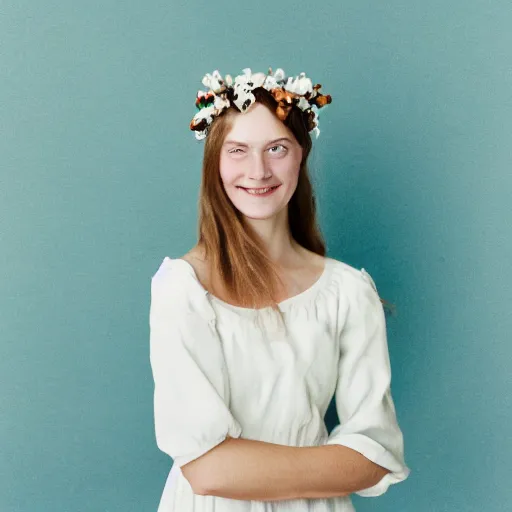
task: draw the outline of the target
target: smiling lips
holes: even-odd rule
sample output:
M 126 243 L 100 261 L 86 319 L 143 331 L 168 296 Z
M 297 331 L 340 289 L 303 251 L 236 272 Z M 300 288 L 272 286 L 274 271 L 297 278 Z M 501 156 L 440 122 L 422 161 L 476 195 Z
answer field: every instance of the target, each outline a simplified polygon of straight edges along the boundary
M 272 194 L 280 185 L 276 185 L 276 186 L 261 188 L 253 188 L 249 189 L 244 187 L 239 187 L 248 193 L 252 195 L 263 196 L 267 196 Z

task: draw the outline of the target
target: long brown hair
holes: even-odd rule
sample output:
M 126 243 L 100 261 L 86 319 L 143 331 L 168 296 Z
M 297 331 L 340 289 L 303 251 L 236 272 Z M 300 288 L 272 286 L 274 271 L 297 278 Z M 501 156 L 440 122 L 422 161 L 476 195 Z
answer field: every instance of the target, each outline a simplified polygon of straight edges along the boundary
M 212 294 L 229 296 L 228 302 L 244 307 L 259 308 L 269 306 L 282 318 L 281 312 L 274 298 L 283 283 L 273 262 L 268 256 L 264 246 L 255 232 L 232 203 L 225 191 L 220 178 L 220 154 L 224 140 L 232 125 L 230 112 L 240 112 L 234 107 L 229 107 L 213 120 L 205 140 L 201 183 L 199 199 L 198 246 L 204 252 L 204 259 L 208 262 L 209 286 Z M 292 132 L 302 149 L 302 159 L 300 165 L 297 187 L 288 204 L 288 221 L 292 238 L 301 246 L 321 256 L 326 256 L 326 246 L 317 221 L 316 200 L 310 179 L 307 160 L 312 148 L 312 143 L 303 113 L 298 107 L 293 106 L 283 124 Z M 252 91 L 257 101 L 265 106 L 275 115 L 277 102 L 265 88 L 257 88 Z M 219 288 L 225 293 L 219 294 Z
M 219 285 L 231 302 L 244 307 L 259 308 L 269 306 L 279 314 L 280 310 L 274 298 L 283 283 L 272 260 L 268 256 L 264 246 L 254 231 L 228 197 L 220 179 L 220 154 L 223 142 L 232 125 L 230 111 L 237 111 L 235 107 L 231 107 L 215 118 L 205 139 L 202 175 L 199 203 L 199 235 L 198 246 L 204 250 L 205 258 L 208 262 L 212 292 L 215 296 L 218 289 L 215 283 L 215 277 L 220 280 Z M 308 172 L 307 160 L 312 147 L 312 142 L 300 109 L 294 105 L 284 123 L 291 131 L 302 148 L 302 157 L 296 189 L 288 204 L 288 218 L 291 235 L 296 242 L 307 249 L 323 256 L 326 254 L 325 244 L 317 223 L 315 199 Z M 260 87 L 252 91 L 257 101 L 265 106 L 275 115 L 277 102 L 267 90 Z

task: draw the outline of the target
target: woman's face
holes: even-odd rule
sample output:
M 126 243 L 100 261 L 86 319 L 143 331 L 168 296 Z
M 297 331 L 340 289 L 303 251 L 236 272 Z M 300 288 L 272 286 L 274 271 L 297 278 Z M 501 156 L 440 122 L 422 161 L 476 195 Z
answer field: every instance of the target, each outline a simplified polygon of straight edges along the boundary
M 232 119 L 232 127 L 226 136 L 221 150 L 220 163 L 220 174 L 223 185 L 230 200 L 241 213 L 250 218 L 261 219 L 272 217 L 286 207 L 296 188 L 302 155 L 302 149 L 291 131 L 262 104 L 255 102 L 246 113 L 234 113 Z M 271 194 L 257 195 L 249 193 L 245 189 L 260 189 L 277 186 Z

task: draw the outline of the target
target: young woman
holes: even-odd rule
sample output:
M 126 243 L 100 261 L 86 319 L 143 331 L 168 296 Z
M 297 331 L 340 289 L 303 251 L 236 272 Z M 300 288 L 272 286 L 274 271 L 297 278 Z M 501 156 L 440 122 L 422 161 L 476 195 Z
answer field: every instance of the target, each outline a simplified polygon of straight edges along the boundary
M 384 312 L 374 281 L 368 273 L 328 256 L 317 224 L 314 196 L 306 164 L 312 145 L 311 130 L 318 136 L 318 110 L 332 101 L 302 73 L 286 81 L 283 71 L 253 74 L 247 68 L 241 76 L 223 79 L 217 71 L 202 80 L 208 91 L 198 91 L 196 105 L 199 109 L 190 126 L 198 140 L 205 139 L 200 199 L 199 238 L 197 245 L 180 258 L 165 257 L 151 281 L 150 331 L 150 358 L 155 386 L 154 403 L 156 442 L 174 461 L 160 501 L 158 512 L 354 511 L 350 495 L 378 496 L 411 473 L 404 460 L 404 445 L 391 394 L 391 373 Z M 340 423 L 328 435 L 324 415 L 334 395 Z

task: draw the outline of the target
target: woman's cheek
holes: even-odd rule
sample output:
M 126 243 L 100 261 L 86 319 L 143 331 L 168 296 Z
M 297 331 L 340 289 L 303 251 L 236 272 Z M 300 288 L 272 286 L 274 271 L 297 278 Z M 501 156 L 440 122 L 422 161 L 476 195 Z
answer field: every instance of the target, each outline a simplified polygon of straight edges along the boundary
M 228 184 L 235 179 L 239 170 L 239 165 L 235 162 L 230 161 L 227 159 L 223 160 L 225 161 L 221 161 L 220 173 L 222 178 L 224 182 Z

